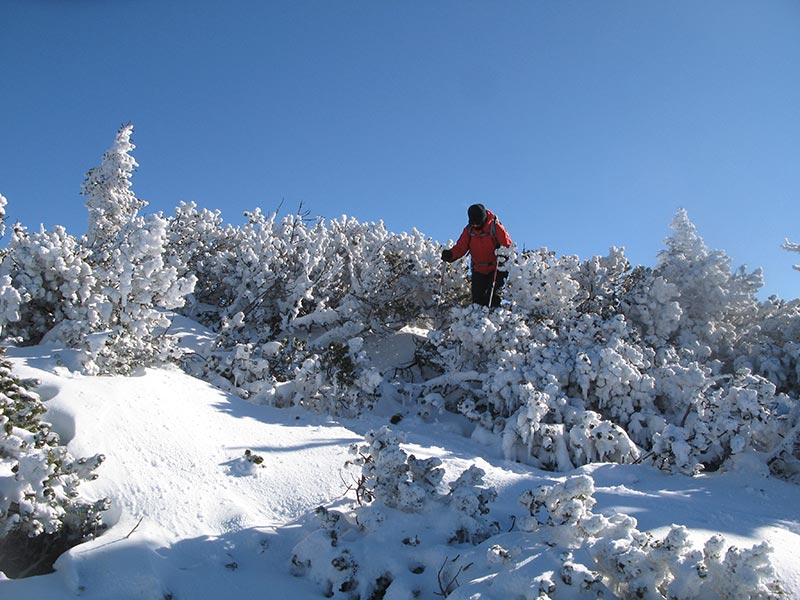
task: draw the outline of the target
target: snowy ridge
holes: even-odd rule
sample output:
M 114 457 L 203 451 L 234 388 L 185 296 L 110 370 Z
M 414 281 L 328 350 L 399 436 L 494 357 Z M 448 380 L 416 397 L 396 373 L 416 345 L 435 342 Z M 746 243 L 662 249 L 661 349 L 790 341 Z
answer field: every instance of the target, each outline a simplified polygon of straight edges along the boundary
M 798 597 L 797 569 L 789 558 L 797 541 L 797 485 L 800 480 L 800 300 L 758 302 L 762 272 L 732 271 L 729 256 L 706 247 L 684 210 L 678 210 L 656 268 L 631 265 L 621 247 L 588 259 L 514 247 L 500 251 L 508 276 L 500 308 L 468 306 L 468 268 L 442 264 L 443 246 L 419 232 L 392 234 L 380 223 L 247 212 L 244 226 L 224 225 L 219 213 L 182 203 L 171 217 L 138 214 L 145 204 L 132 193 L 131 125 L 127 125 L 85 183 L 91 234 L 76 239 L 62 227 L 32 233 L 16 225 L 0 258 L 0 337 L 14 349 L 0 363 L 0 534 L 0 561 L 15 578 L 60 556 L 54 574 L 0 584 L 15 597 L 184 598 L 272 596 L 369 600 L 447 597 L 558 600 L 604 597 L 691 600 Z M 42 401 L 18 375 L 38 378 Z

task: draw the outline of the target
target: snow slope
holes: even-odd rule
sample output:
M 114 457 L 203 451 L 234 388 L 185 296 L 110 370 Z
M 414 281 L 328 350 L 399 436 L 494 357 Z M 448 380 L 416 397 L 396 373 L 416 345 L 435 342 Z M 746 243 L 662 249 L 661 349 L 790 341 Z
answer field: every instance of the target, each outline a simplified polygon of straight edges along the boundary
M 149 369 L 130 377 L 85 377 L 70 370 L 71 353 L 46 346 L 8 351 L 19 375 L 41 380 L 39 391 L 49 406 L 48 418 L 76 457 L 102 452 L 107 458 L 96 481 L 82 485 L 82 492 L 93 497 L 110 496 L 113 506 L 106 519 L 112 526 L 98 539 L 74 548 L 58 560 L 55 573 L 22 580 L 0 580 L 0 599 L 33 600 L 80 598 L 92 599 L 319 598 L 321 592 L 311 579 L 290 575 L 291 549 L 307 534 L 302 525 L 319 504 L 341 503 L 349 476 L 343 469 L 350 444 L 361 441 L 366 431 L 388 423 L 387 417 L 377 414 L 364 421 L 337 421 L 295 409 L 278 409 L 255 405 L 226 394 L 175 369 Z M 719 532 L 731 543 L 747 547 L 766 539 L 774 548 L 774 563 L 790 598 L 800 598 L 800 566 L 795 558 L 800 541 L 800 487 L 766 477 L 743 461 L 738 472 L 695 477 L 668 476 L 646 466 L 592 465 L 579 470 L 595 478 L 597 513 L 625 512 L 638 519 L 639 529 L 664 533 L 672 523 L 686 525 L 699 542 Z M 498 488 L 497 511 L 509 515 L 520 510 L 516 499 L 525 489 L 564 478 L 564 474 L 545 473 L 490 456 L 480 457 L 485 449 L 443 422 L 424 422 L 413 417 L 395 426 L 406 431 L 406 449 L 420 457 L 438 456 L 451 476 L 474 464 L 486 471 L 486 482 Z M 247 449 L 264 459 L 258 466 L 244 458 Z M 436 522 L 437 514 L 422 514 L 418 518 Z M 378 540 L 373 550 L 377 556 L 384 552 Z M 465 573 L 459 581 L 466 583 L 471 577 Z

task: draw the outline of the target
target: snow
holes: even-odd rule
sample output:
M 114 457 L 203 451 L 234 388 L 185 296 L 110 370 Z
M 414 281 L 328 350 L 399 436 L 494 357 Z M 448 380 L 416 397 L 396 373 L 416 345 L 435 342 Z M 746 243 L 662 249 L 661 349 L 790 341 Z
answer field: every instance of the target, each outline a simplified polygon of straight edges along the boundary
M 104 519 L 111 527 L 98 538 L 73 548 L 57 561 L 55 573 L 19 580 L 0 579 L 0 598 L 17 600 L 86 599 L 321 598 L 322 594 L 313 578 L 292 576 L 291 557 L 297 544 L 314 545 L 307 526 L 317 506 L 342 507 L 355 499 L 347 489 L 352 473 L 344 468 L 350 445 L 363 442 L 365 433 L 389 423 L 384 410 L 358 420 L 333 419 L 294 408 L 280 409 L 253 404 L 221 391 L 174 368 L 151 368 L 126 376 L 86 376 L 71 368 L 79 362 L 73 352 L 44 345 L 8 351 L 18 376 L 40 379 L 39 393 L 48 403 L 48 419 L 75 457 L 103 453 L 106 457 L 95 481 L 83 484 L 80 491 L 92 499 L 108 496 L 113 504 Z M 484 481 L 498 491 L 492 514 L 505 516 L 501 525 L 506 532 L 514 514 L 520 514 L 519 496 L 527 490 L 581 473 L 594 479 L 595 513 L 635 516 L 640 530 L 664 536 L 673 524 L 686 526 L 699 545 L 714 534 L 722 534 L 728 543 L 747 548 L 766 540 L 773 548 L 772 561 L 790 599 L 800 597 L 800 565 L 795 558 L 800 539 L 800 487 L 763 475 L 756 464 L 742 459 L 732 471 L 694 477 L 669 475 L 644 465 L 592 464 L 570 474 L 545 472 L 485 454 L 488 448 L 447 423 L 411 417 L 389 426 L 405 435 L 404 449 L 420 458 L 440 458 L 448 483 L 473 464 L 486 472 Z M 479 551 L 484 557 L 474 569 L 457 575 L 464 592 L 472 584 L 484 592 L 470 598 L 490 598 L 486 568 L 506 562 L 507 547 L 518 561 L 533 564 L 537 556 L 519 557 L 525 547 L 497 546 L 491 538 Z M 365 555 L 385 556 L 387 540 L 403 537 L 412 517 L 420 531 L 437 529 L 441 515 L 434 510 L 385 521 L 377 535 L 363 537 Z M 431 578 L 426 589 L 437 589 L 436 573 L 410 565 L 406 575 L 392 583 L 393 598 L 402 590 L 413 590 L 415 578 Z M 405 359 L 413 331 L 385 346 L 385 361 Z M 521 569 L 497 590 L 531 589 Z M 185 344 L 202 343 L 202 332 L 182 323 Z M 415 556 L 413 548 L 390 559 L 396 562 Z

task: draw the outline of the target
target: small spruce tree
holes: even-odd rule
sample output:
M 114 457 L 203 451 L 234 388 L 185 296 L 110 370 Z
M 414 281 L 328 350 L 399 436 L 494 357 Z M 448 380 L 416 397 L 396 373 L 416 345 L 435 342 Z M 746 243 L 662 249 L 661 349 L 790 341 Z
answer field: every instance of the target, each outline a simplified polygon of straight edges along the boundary
M 22 577 L 50 572 L 57 557 L 71 547 L 98 534 L 103 528 L 100 514 L 109 508 L 109 500 L 105 498 L 93 502 L 81 496 L 78 490 L 80 482 L 97 478 L 94 472 L 104 459 L 102 454 L 76 460 L 59 441 L 49 423 L 41 420 L 47 409 L 33 390 L 36 381 L 20 379 L 13 374 L 11 362 L 3 357 L 4 350 L 0 348 L 0 570 L 10 577 Z
M 82 187 L 82 194 L 87 197 L 86 205 L 89 212 L 89 219 L 86 245 L 93 250 L 95 256 L 102 262 L 108 258 L 108 253 L 126 224 L 133 220 L 140 209 L 146 206 L 146 202 L 136 197 L 131 188 L 131 177 L 138 164 L 130 153 L 136 147 L 130 142 L 134 126 L 130 123 L 120 128 L 112 145 L 103 157 L 101 164 L 88 172 Z

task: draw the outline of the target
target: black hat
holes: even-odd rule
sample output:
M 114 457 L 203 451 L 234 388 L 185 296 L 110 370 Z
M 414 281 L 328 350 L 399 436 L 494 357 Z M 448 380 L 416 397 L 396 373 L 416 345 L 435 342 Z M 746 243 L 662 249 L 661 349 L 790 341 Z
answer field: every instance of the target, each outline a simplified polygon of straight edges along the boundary
M 487 216 L 487 212 L 485 208 L 482 204 L 472 204 L 468 209 L 468 216 L 470 225 L 477 226 L 482 226 L 486 222 Z

